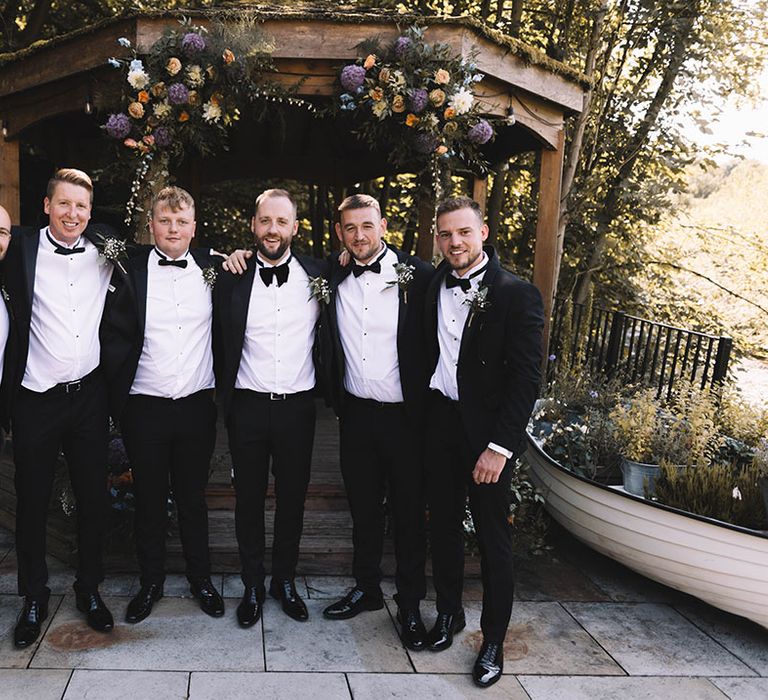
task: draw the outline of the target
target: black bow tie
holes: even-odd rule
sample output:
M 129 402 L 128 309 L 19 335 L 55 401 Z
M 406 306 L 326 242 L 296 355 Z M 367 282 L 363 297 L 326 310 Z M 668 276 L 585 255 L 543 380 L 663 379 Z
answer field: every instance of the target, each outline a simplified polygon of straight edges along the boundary
M 286 283 L 289 275 L 289 267 L 290 257 L 289 260 L 282 264 L 275 266 L 268 266 L 262 265 L 258 271 L 263 282 L 267 287 L 271 285 L 274 278 L 277 282 L 277 286 L 279 287 Z
M 55 248 L 54 253 L 62 255 L 70 255 L 85 252 L 85 247 L 81 246 L 78 247 L 68 248 L 59 244 L 47 231 L 46 234 L 49 241 Z
M 157 263 L 161 266 L 172 266 L 184 269 L 187 267 L 188 261 L 185 259 L 173 260 L 165 258 L 160 258 Z
M 356 278 L 360 276 L 367 271 L 377 274 L 381 273 L 381 265 L 378 260 L 368 265 L 362 265 L 354 264 L 352 268 L 352 273 Z
M 468 293 L 471 287 L 471 282 L 469 278 L 459 278 L 452 275 L 448 274 L 445 279 L 447 289 L 451 289 L 456 287 L 460 287 L 464 293 Z

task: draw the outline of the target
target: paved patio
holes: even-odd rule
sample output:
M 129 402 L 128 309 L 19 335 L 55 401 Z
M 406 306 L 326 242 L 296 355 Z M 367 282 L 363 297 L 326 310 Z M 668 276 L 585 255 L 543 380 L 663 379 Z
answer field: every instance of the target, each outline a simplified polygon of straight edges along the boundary
M 20 600 L 15 595 L 15 557 L 10 533 L 0 530 L 0 699 L 113 699 L 250 698 L 377 699 L 386 697 L 448 700 L 469 697 L 546 700 L 681 698 L 763 700 L 768 697 L 768 631 L 652 582 L 583 547 L 564 533 L 558 534 L 552 554 L 519 560 L 517 599 L 506 644 L 506 676 L 488 691 L 475 690 L 468 673 L 479 645 L 480 582 L 467 581 L 465 598 L 468 626 L 445 653 L 407 652 L 399 643 L 394 622 L 393 584 L 386 581 L 387 608 L 348 621 L 328 622 L 321 617 L 322 608 L 351 584 L 344 577 L 308 576 L 297 581 L 309 607 L 310 621 L 301 624 L 288 619 L 271 598 L 265 605 L 263 620 L 251 630 L 240 630 L 233 615 L 241 590 L 238 576 L 216 576 L 227 600 L 227 615 L 213 620 L 200 612 L 182 576 L 169 576 L 165 596 L 148 619 L 134 626 L 121 623 L 126 604 L 139 585 L 135 576 L 110 576 L 101 591 L 119 623 L 109 636 L 91 632 L 75 609 L 71 587 L 73 571 L 51 559 L 51 611 L 39 643 L 29 650 L 14 650 L 11 639 Z M 428 626 L 434 619 L 434 610 L 427 600 L 421 610 Z

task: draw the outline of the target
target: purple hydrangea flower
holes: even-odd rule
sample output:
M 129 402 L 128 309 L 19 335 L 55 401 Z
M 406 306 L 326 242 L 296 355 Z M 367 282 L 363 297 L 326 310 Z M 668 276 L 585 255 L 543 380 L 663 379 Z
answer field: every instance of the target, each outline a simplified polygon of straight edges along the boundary
M 106 122 L 105 129 L 109 136 L 116 139 L 123 139 L 128 136 L 131 130 L 131 125 L 129 117 L 123 113 L 116 114 L 111 114 Z
M 206 47 L 205 39 L 199 34 L 194 32 L 185 33 L 181 43 L 182 50 L 189 58 L 203 51 Z
M 189 92 L 186 86 L 181 83 L 172 83 L 167 90 L 169 103 L 177 105 L 188 103 L 189 96 Z
M 467 138 L 472 144 L 481 145 L 487 143 L 493 135 L 493 129 L 489 122 L 483 119 L 481 119 L 478 123 L 471 127 L 467 134 Z
M 431 134 L 422 132 L 422 133 L 417 134 L 414 140 L 414 147 L 417 152 L 421 154 L 431 154 L 435 149 L 438 142 L 437 138 Z
M 165 148 L 171 145 L 173 139 L 170 130 L 165 127 L 159 127 L 154 130 L 155 144 L 158 148 Z
M 401 36 L 395 41 L 394 48 L 395 53 L 398 58 L 402 57 L 409 47 L 411 46 L 412 42 L 410 38 L 406 36 Z
M 367 71 L 362 66 L 356 65 L 348 65 L 343 68 L 340 77 L 340 81 L 343 88 L 349 92 L 353 92 L 363 85 Z
M 416 114 L 420 114 L 426 107 L 428 100 L 428 94 L 426 89 L 420 88 L 412 92 L 409 99 L 410 103 L 411 111 Z

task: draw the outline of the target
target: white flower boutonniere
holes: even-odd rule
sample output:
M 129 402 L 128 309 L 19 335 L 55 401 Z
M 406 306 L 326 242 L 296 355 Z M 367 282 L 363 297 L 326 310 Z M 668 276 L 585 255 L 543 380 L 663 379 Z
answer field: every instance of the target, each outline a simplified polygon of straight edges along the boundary
M 330 287 L 328 281 L 323 276 L 309 277 L 310 298 L 326 304 L 330 304 Z
M 214 288 L 218 275 L 218 271 L 212 266 L 208 266 L 202 269 L 202 274 L 203 280 L 207 287 L 212 290 Z
M 470 313 L 468 323 L 468 327 L 470 327 L 475 316 L 480 313 L 484 313 L 490 306 L 490 302 L 487 298 L 489 291 L 489 286 L 481 286 L 466 298 L 463 303 L 469 305 L 470 309 Z
M 123 264 L 127 259 L 127 241 L 111 236 L 106 237 L 99 233 L 96 238 L 95 244 L 100 255 L 104 262 L 108 261 L 119 267 L 123 274 L 127 274 L 126 269 Z
M 415 267 L 414 266 L 404 262 L 400 262 L 393 265 L 396 275 L 396 279 L 387 282 L 388 287 L 397 285 L 398 288 L 403 291 L 405 304 L 408 300 L 407 295 L 408 289 L 414 278 Z

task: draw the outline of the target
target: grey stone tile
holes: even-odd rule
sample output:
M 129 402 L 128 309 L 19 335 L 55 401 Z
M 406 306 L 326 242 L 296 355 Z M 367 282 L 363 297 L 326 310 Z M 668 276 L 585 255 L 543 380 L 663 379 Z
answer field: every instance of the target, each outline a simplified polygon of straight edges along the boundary
M 194 700 L 251 700 L 255 698 L 262 700 L 283 700 L 287 698 L 317 698 L 317 700 L 350 700 L 350 695 L 344 674 L 317 673 L 193 673 L 191 677 L 189 699 Z
M 175 573 L 173 574 L 167 574 L 164 584 L 164 595 L 167 597 L 192 597 L 190 590 L 190 584 L 186 576 L 187 575 Z M 218 591 L 221 593 L 223 574 L 212 574 L 211 580 Z
M 14 532 L 7 528 L 0 527 L 0 548 L 11 548 L 14 544 L 15 540 L 15 536 Z
M 515 559 L 515 596 L 517 600 L 526 601 L 607 601 L 612 599 L 577 567 L 566 561 L 550 556 L 540 556 Z
M 49 668 L 186 671 L 196 670 L 211 671 L 260 671 L 264 669 L 262 637 L 259 624 L 246 631 L 237 626 L 231 604 L 225 617 L 214 619 L 202 613 L 195 600 L 169 597 L 159 600 L 149 617 L 138 624 L 129 625 L 122 622 L 127 598 L 105 597 L 106 604 L 114 611 L 117 624 L 112 633 L 104 634 L 91 631 L 75 608 L 73 596 L 67 596 L 59 608 L 32 662 L 32 667 Z
M 48 586 L 54 595 L 64 595 L 71 592 L 75 577 L 75 570 L 54 557 L 48 556 L 46 560 L 49 575 Z M 0 562 L 0 594 L 17 594 L 17 573 L 18 569 L 15 549 Z
M 427 700 L 462 700 L 466 698 L 482 698 L 486 700 L 528 700 L 528 696 L 513 675 L 505 675 L 495 684 L 487 689 L 477 688 L 469 675 L 409 674 L 348 674 L 349 684 L 355 700 L 379 700 L 383 698 L 395 698 Z
M 99 587 L 100 594 L 103 596 L 129 596 L 138 590 L 138 576 L 134 574 L 107 574 L 104 580 Z
M 710 681 L 724 692 L 727 696 L 733 700 L 765 700 L 768 696 L 768 678 L 711 678 Z
M 588 635 L 557 602 L 520 602 L 515 604 L 511 622 L 505 641 L 505 672 L 510 674 L 623 675 L 623 671 Z M 411 654 L 412 661 L 418 673 L 470 673 L 482 641 L 480 626 L 480 603 L 469 603 L 464 606 L 467 622 L 467 628 L 455 636 L 453 646 L 443 652 Z M 435 618 L 424 616 L 428 629 Z
M 0 674 L 0 700 L 19 700 L 23 698 L 32 698 L 36 700 L 60 700 L 69 680 L 71 674 L 71 670 L 15 670 L 1 669 Z
M 620 697 L 635 700 L 657 700 L 661 698 L 694 698 L 698 700 L 728 700 L 726 696 L 706 679 L 701 678 L 647 677 L 640 678 L 624 677 L 608 678 L 604 677 L 534 676 L 520 676 L 518 679 L 532 700 L 615 700 Z
M 756 675 L 749 668 L 669 606 L 649 603 L 628 604 L 620 603 L 565 603 L 564 605 L 608 653 L 631 675 L 730 676 L 745 676 Z
M 744 618 L 724 612 L 698 601 L 693 601 L 688 604 L 675 606 L 681 613 L 761 676 L 768 676 L 768 630 Z
M 242 580 L 239 574 L 226 574 L 223 578 L 223 591 L 222 595 L 225 597 L 238 598 L 242 597 L 244 590 Z M 297 591 L 300 596 L 305 599 L 309 597 L 306 582 L 304 576 L 296 576 L 294 583 Z M 268 576 L 265 582 L 268 596 L 268 590 L 271 578 Z
M 40 642 L 40 637 L 37 643 L 25 649 L 16 649 L 13 645 L 13 632 L 22 603 L 21 598 L 14 595 L 0 595 L 0 668 L 25 668 L 35 652 Z M 49 614 L 42 626 L 41 638 L 52 619 L 57 608 L 61 602 L 61 596 L 51 596 L 49 603 Z
M 337 599 L 345 595 L 355 584 L 355 579 L 352 577 L 340 576 L 311 576 L 306 576 L 306 583 L 309 594 L 311 598 L 320 599 Z M 388 598 L 392 598 L 396 592 L 394 581 L 392 578 L 385 578 L 382 582 L 381 588 L 384 596 Z
M 97 698 L 101 700 L 134 700 L 138 698 L 151 698 L 155 700 L 186 700 L 190 673 L 184 672 L 91 670 L 75 670 L 62 700 L 91 700 Z
M 366 612 L 350 620 L 327 620 L 322 617 L 322 611 L 328 602 L 324 600 L 308 600 L 309 621 L 301 623 L 291 620 L 281 611 L 277 602 L 270 599 L 265 603 L 263 617 L 267 671 L 288 671 L 300 668 L 307 671 L 366 672 L 408 672 L 412 669 L 387 610 Z

